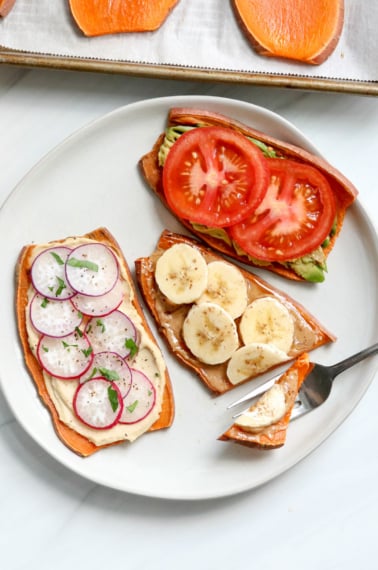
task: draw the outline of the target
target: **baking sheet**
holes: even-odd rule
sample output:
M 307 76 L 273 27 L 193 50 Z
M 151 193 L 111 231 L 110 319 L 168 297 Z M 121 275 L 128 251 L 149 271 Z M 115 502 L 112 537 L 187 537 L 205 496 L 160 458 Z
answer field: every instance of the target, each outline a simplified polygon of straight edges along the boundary
M 345 0 L 345 22 L 340 40 L 333 54 L 321 65 L 315 66 L 259 56 L 255 53 L 238 26 L 229 0 L 180 0 L 160 29 L 155 32 L 110 35 L 93 38 L 85 38 L 74 22 L 70 12 L 68 0 L 38 0 L 17 0 L 12 12 L 0 22 L 0 61 L 28 65 L 37 65 L 164 77 L 234 81 L 317 89 L 349 91 L 370 94 L 378 94 L 378 68 L 376 57 L 378 46 L 378 37 L 375 31 L 378 25 L 378 6 L 351 0 Z

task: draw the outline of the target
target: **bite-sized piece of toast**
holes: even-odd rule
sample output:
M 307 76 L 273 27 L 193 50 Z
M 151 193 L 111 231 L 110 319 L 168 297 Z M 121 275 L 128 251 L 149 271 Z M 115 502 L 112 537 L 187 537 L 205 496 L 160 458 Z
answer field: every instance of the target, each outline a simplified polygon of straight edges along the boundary
M 151 360 L 158 362 L 161 372 L 159 379 L 153 386 L 156 397 L 156 418 L 140 426 L 142 431 L 151 431 L 167 428 L 172 424 L 174 417 L 174 399 L 169 375 L 159 348 L 153 336 L 138 300 L 129 267 L 118 243 L 106 228 L 99 228 L 84 235 L 57 240 L 42 245 L 32 244 L 23 247 L 17 263 L 16 309 L 19 335 L 21 342 L 26 366 L 35 384 L 40 398 L 49 411 L 57 435 L 66 446 L 79 455 L 88 456 L 100 449 L 128 440 L 132 441 L 135 437 L 129 438 L 127 433 L 131 424 L 124 423 L 118 432 L 110 433 L 120 426 L 115 426 L 108 429 L 95 429 L 84 424 L 75 416 L 71 404 L 64 401 L 66 390 L 71 391 L 83 381 L 83 377 L 74 379 L 55 378 L 44 369 L 38 356 L 38 345 L 43 334 L 34 328 L 31 318 L 31 303 L 35 293 L 31 273 L 33 262 L 40 253 L 50 249 L 66 246 L 73 250 L 81 244 L 101 244 L 107 247 L 118 261 L 120 282 L 122 286 L 122 303 L 117 307 L 121 313 L 126 311 L 125 306 L 132 312 L 138 346 L 133 355 L 123 356 L 119 360 L 128 361 L 128 366 L 141 369 L 138 354 L 151 355 Z M 82 324 L 76 328 L 79 337 L 90 335 L 86 328 L 90 320 L 90 315 L 82 315 Z M 92 376 L 104 376 L 113 380 L 110 370 L 97 370 L 88 368 Z M 105 316 L 97 319 L 96 325 L 105 330 Z M 53 300 L 45 299 L 41 306 L 51 304 Z M 97 436 L 105 437 L 104 442 L 97 443 Z M 87 352 L 95 353 L 92 346 Z M 61 262 L 59 256 L 55 254 L 57 261 Z
M 278 158 L 286 159 L 315 168 L 326 179 L 332 190 L 336 211 L 335 222 L 329 235 L 320 248 L 320 262 L 317 258 L 318 254 L 314 255 L 315 265 L 320 266 L 320 270 L 310 268 L 311 276 L 304 275 L 303 268 L 297 269 L 297 265 L 289 263 L 278 261 L 263 262 L 242 252 L 240 247 L 235 247 L 232 236 L 228 235 L 227 228 L 222 231 L 222 238 L 217 231 L 210 231 L 199 224 L 193 224 L 189 219 L 179 218 L 180 222 L 194 235 L 219 252 L 251 266 L 259 267 L 279 274 L 286 278 L 299 281 L 320 281 L 324 279 L 324 273 L 328 256 L 335 244 L 342 228 L 347 209 L 356 199 L 358 192 L 354 186 L 344 175 L 322 158 L 302 148 L 278 139 L 222 114 L 201 109 L 189 108 L 172 108 L 169 112 L 167 120 L 167 130 L 171 127 L 179 126 L 184 128 L 219 127 L 229 128 L 257 142 L 267 152 Z M 171 211 L 164 193 L 163 182 L 163 166 L 160 159 L 160 150 L 165 139 L 165 133 L 160 133 L 152 149 L 140 159 L 139 166 L 147 184 L 167 208 Z M 169 144 L 174 145 L 176 139 Z
M 287 430 L 297 395 L 303 382 L 314 366 L 309 360 L 308 354 L 302 354 L 287 371 L 283 373 L 273 386 L 246 412 L 237 418 L 232 426 L 217 439 L 224 441 L 231 441 L 251 447 L 262 449 L 275 449 L 283 446 L 286 440 Z
M 285 348 L 267 347 L 275 353 L 282 356 L 265 368 L 270 369 L 285 361 L 293 360 L 303 353 L 335 340 L 334 336 L 329 332 L 299 303 L 283 292 L 272 286 L 259 277 L 225 260 L 215 252 L 195 239 L 164 230 L 154 252 L 135 261 L 137 279 L 144 299 L 171 351 L 181 362 L 195 372 L 212 392 L 220 394 L 232 389 L 235 385 L 248 380 L 262 373 L 263 364 L 252 361 L 252 370 L 248 369 L 248 377 L 235 375 L 235 371 L 232 372 L 232 381 L 230 381 L 230 365 L 238 351 L 234 351 L 230 359 L 220 363 L 210 364 L 199 359 L 188 347 L 183 335 L 183 326 L 196 302 L 179 304 L 170 302 L 157 284 L 155 275 L 158 262 L 167 251 L 179 244 L 185 244 L 200 252 L 209 267 L 212 262 L 220 262 L 237 269 L 242 277 L 246 292 L 246 307 L 250 308 L 254 303 L 269 300 L 281 310 L 282 318 L 288 320 L 291 327 L 291 335 L 289 345 Z M 240 345 L 243 350 L 240 329 L 246 310 L 234 320 Z M 258 342 L 248 339 L 246 344 L 262 350 L 267 346 L 262 340 L 263 348 Z M 281 321 L 278 326 L 284 326 Z

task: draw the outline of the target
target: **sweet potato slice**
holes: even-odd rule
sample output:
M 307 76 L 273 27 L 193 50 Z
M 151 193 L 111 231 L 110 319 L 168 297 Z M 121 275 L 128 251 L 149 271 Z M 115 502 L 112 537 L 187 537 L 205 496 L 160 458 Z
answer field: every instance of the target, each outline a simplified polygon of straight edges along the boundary
M 320 64 L 328 58 L 334 50 L 339 40 L 344 21 L 344 0 L 292 0 L 232 0 L 233 7 L 238 21 L 252 45 L 260 55 L 291 59 L 313 64 Z
M 40 398 L 50 413 L 55 430 L 58 436 L 65 445 L 80 456 L 86 457 L 101 449 L 110 445 L 115 445 L 122 442 L 116 442 L 101 446 L 97 446 L 82 435 L 76 432 L 60 420 L 58 413 L 47 389 L 41 368 L 29 344 L 25 309 L 28 303 L 28 290 L 30 282 L 30 270 L 34 244 L 23 247 L 17 265 L 17 272 L 16 309 L 18 329 L 26 366 L 34 382 Z M 168 370 L 166 370 L 161 414 L 148 431 L 154 431 L 170 427 L 173 422 L 175 409 L 173 392 Z M 129 283 L 133 283 L 131 273 L 118 244 L 110 232 L 105 228 L 97 228 L 83 237 L 101 242 L 118 252 L 124 261 Z M 135 306 L 140 316 L 142 324 L 151 341 L 155 341 L 139 302 L 135 298 Z
M 12 9 L 14 5 L 16 0 L 0 0 L 0 17 L 4 17 L 7 16 Z
M 81 0 L 70 0 L 70 6 L 72 14 L 78 26 L 86 36 L 93 36 L 129 32 L 140 32 L 153 31 L 159 28 L 163 23 L 170 12 L 179 0 L 87 0 L 84 2 Z
M 287 389 L 286 402 L 287 406 L 285 415 L 275 423 L 254 433 L 246 430 L 234 424 L 222 435 L 218 439 L 222 441 L 231 441 L 251 447 L 262 449 L 275 449 L 283 446 L 286 440 L 287 430 L 294 404 L 299 390 L 303 382 L 314 366 L 309 360 L 309 354 L 305 353 L 300 356 L 286 372 L 278 379 L 277 384 L 287 384 Z

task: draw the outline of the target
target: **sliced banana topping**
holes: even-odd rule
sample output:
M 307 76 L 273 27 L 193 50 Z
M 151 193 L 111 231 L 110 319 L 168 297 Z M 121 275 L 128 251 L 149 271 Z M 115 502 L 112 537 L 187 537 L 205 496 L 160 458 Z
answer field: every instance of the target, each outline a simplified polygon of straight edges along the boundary
M 192 303 L 201 296 L 207 285 L 208 272 L 206 260 L 196 248 L 183 243 L 181 244 L 176 244 L 166 250 L 158 260 L 156 265 L 155 278 L 159 288 L 164 295 L 172 302 L 176 304 L 181 304 Z
M 217 304 L 224 308 L 234 319 L 240 316 L 245 310 L 247 306 L 247 289 L 245 280 L 239 269 L 223 261 L 215 261 L 208 264 L 208 280 L 206 290 L 197 301 L 197 303 L 208 302 L 212 302 Z
M 254 342 L 272 344 L 285 353 L 289 351 L 292 345 L 294 336 L 294 321 L 288 309 L 279 301 L 272 297 L 262 297 L 253 301 L 245 310 L 240 321 L 239 330 L 244 344 L 247 345 Z
M 248 411 L 244 413 L 235 420 L 235 424 L 247 431 L 257 431 L 273 424 L 277 422 L 285 415 L 287 406 L 286 407 L 285 386 L 278 384 L 274 384 L 271 388 L 264 393 L 261 397 Z
M 227 367 L 227 376 L 230 382 L 235 385 L 251 377 L 262 373 L 274 366 L 288 360 L 287 354 L 275 346 L 270 344 L 260 343 L 251 343 L 236 350 L 231 357 Z
M 233 319 L 223 308 L 216 304 L 212 303 L 200 303 L 192 306 L 183 324 L 183 337 L 186 344 L 190 351 L 201 361 L 207 364 L 218 364 L 227 361 L 235 351 L 239 345 L 238 338 L 237 329 Z

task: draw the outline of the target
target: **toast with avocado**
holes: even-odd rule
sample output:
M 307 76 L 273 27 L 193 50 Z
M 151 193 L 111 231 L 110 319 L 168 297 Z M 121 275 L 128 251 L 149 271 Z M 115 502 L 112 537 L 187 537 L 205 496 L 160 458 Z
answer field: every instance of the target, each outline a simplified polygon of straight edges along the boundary
M 282 141 L 226 116 L 206 110 L 186 108 L 172 108 L 168 114 L 166 131 L 159 135 L 152 149 L 140 159 L 139 166 L 146 182 L 163 203 L 191 233 L 219 252 L 251 266 L 261 267 L 293 280 L 315 282 L 323 282 L 327 268 L 327 259 L 340 234 L 347 209 L 357 197 L 357 190 L 347 178 L 322 158 L 292 144 Z
M 19 334 L 27 368 L 35 384 L 39 396 L 49 411 L 57 435 L 68 448 L 82 456 L 88 456 L 105 447 L 127 441 L 132 442 L 147 432 L 170 427 L 174 417 L 174 400 L 169 376 L 163 357 L 148 325 L 137 297 L 128 265 L 119 245 L 107 229 L 99 228 L 83 236 L 75 236 L 43 244 L 29 244 L 22 249 L 17 264 L 16 308 Z
M 135 260 L 136 275 L 143 297 L 171 351 L 179 361 L 197 374 L 212 393 L 221 394 L 283 363 L 291 361 L 305 353 L 336 339 L 299 303 L 261 278 L 230 262 L 196 239 L 164 230 L 155 249 L 149 256 Z

